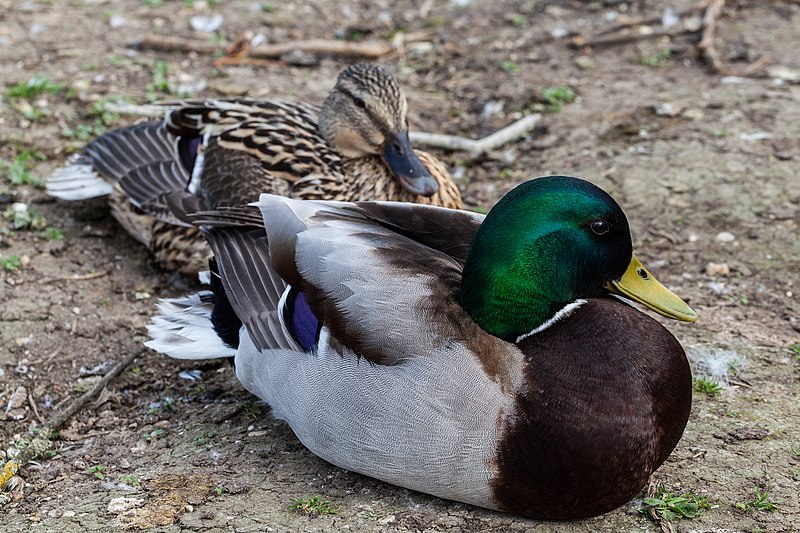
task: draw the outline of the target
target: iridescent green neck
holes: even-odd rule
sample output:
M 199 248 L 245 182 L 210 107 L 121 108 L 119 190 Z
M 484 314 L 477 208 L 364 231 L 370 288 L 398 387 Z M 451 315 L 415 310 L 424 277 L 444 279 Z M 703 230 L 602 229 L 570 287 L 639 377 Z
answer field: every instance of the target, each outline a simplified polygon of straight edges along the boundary
M 548 177 L 526 182 L 507 194 L 492 210 L 479 229 L 470 248 L 463 273 L 460 300 L 461 305 L 482 328 L 496 336 L 512 341 L 542 325 L 564 306 L 577 299 L 602 294 L 604 282 L 622 274 L 631 257 L 630 234 L 624 216 L 616 203 L 605 192 L 585 181 L 563 177 Z M 602 241 L 590 231 L 589 224 L 599 218 L 612 219 L 619 235 Z

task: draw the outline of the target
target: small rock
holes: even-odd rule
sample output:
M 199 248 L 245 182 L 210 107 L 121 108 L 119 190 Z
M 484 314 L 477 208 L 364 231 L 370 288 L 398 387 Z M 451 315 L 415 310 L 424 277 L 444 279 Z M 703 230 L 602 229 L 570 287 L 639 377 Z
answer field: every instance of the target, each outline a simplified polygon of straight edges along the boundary
M 112 15 L 109 21 L 111 28 L 118 28 L 124 26 L 128 20 L 124 16 L 120 15 Z
M 757 131 L 759 132 L 747 133 L 740 133 L 740 139 L 751 142 L 765 140 L 771 138 L 772 135 L 770 133 L 763 131 Z
M 727 263 L 719 263 L 709 262 L 705 268 L 706 274 L 710 276 L 726 276 L 730 274 L 730 269 Z
M 774 65 L 766 69 L 767 75 L 772 78 L 790 82 L 800 82 L 800 71 L 787 68 L 780 65 Z
M 119 514 L 135 507 L 139 507 L 143 504 L 143 500 L 136 498 L 122 497 L 112 498 L 107 507 L 108 512 L 115 514 Z
M 486 119 L 490 118 L 493 116 L 498 115 L 502 113 L 504 108 L 504 102 L 499 100 L 490 100 L 485 103 L 481 113 L 481 118 Z
M 695 108 L 689 108 L 684 111 L 681 115 L 683 118 L 694 121 L 701 121 L 706 117 L 702 110 Z
M 205 33 L 212 33 L 218 30 L 222 25 L 224 18 L 221 14 L 208 15 L 210 16 L 199 15 L 191 17 L 190 24 L 195 31 Z
M 15 344 L 19 347 L 21 347 L 29 343 L 32 339 L 32 335 L 30 336 L 24 337 L 20 337 L 15 339 Z
M 421 57 L 429 54 L 434 51 L 434 44 L 429 41 L 422 41 L 411 44 L 408 49 L 409 55 L 412 57 Z
M 714 437 L 721 439 L 728 444 L 746 440 L 761 440 L 767 436 L 770 432 L 767 428 L 755 425 L 756 426 L 742 426 L 726 433 L 714 433 Z
M 392 523 L 396 521 L 396 517 L 393 513 L 382 518 L 377 521 L 379 524 L 386 525 Z
M 248 436 L 251 437 L 257 437 L 262 436 L 267 434 L 267 431 L 263 430 L 258 430 L 260 431 L 253 431 L 248 433 Z
M 134 295 L 134 299 L 138 301 L 150 299 L 151 298 L 151 294 L 147 292 L 143 291 L 141 292 L 135 292 Z
M 732 233 L 725 231 L 718 233 L 715 238 L 716 241 L 719 242 L 723 243 L 732 242 L 735 240 L 735 236 Z
M 574 61 L 575 65 L 582 71 L 590 71 L 594 69 L 596 65 L 592 58 L 589 56 L 583 55 L 577 57 Z
M 656 115 L 661 116 L 674 117 L 679 115 L 682 111 L 682 107 L 672 102 L 667 102 L 660 104 L 656 105 L 653 109 Z
M 8 417 L 15 420 L 22 420 L 25 416 L 24 406 L 27 401 L 27 388 L 20 385 L 11 396 L 7 404 L 5 412 Z

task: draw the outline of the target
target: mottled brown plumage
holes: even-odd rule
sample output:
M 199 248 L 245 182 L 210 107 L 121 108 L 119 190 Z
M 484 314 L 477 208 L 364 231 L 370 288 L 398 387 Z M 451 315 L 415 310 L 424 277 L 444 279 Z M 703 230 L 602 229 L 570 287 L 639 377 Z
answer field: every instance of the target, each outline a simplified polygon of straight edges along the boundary
M 187 214 L 200 210 L 244 204 L 256 200 L 261 192 L 301 198 L 349 201 L 386 200 L 423 203 L 460 209 L 460 192 L 445 167 L 431 154 L 411 149 L 407 136 L 407 102 L 396 80 L 386 70 L 371 64 L 356 64 L 344 70 L 321 108 L 307 103 L 278 100 L 233 99 L 183 103 L 168 112 L 162 122 L 144 123 L 108 133 L 88 144 L 70 165 L 48 180 L 49 194 L 66 199 L 80 199 L 111 193 L 113 214 L 127 230 L 151 249 L 161 267 L 190 274 L 206 268 L 209 251 L 198 231 L 187 222 Z

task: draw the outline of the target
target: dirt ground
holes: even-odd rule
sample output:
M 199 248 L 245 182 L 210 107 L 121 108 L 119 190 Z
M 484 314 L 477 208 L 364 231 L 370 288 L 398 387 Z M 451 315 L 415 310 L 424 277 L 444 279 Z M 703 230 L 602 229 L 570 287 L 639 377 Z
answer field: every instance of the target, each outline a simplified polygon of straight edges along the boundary
M 4 531 L 76 531 L 151 527 L 161 531 L 316 531 L 336 529 L 359 531 L 707 531 L 800 531 L 800 304 L 800 178 L 800 4 L 787 1 L 730 1 L 721 18 L 717 46 L 722 60 L 735 69 L 766 55 L 770 73 L 744 79 L 712 74 L 696 50 L 698 16 L 689 15 L 668 29 L 675 34 L 583 49 L 568 46 L 574 34 L 590 36 L 628 17 L 656 17 L 645 30 L 662 31 L 659 20 L 693 5 L 693 1 L 515 1 L 439 0 L 268 2 L 249 0 L 0 0 L 0 83 L 7 94 L 0 104 L 0 212 L 9 213 L 0 220 L 0 439 L 4 448 L 90 387 L 112 364 L 140 346 L 157 298 L 186 293 L 194 283 L 155 269 L 146 251 L 120 229 L 102 201 L 71 203 L 50 200 L 39 186 L 11 182 L 46 176 L 93 135 L 138 118 L 99 113 L 95 104 L 122 97 L 141 103 L 191 91 L 197 96 L 289 97 L 320 103 L 349 59 L 328 57 L 312 65 L 212 66 L 211 56 L 134 50 L 128 44 L 150 33 L 219 42 L 252 30 L 272 43 L 304 38 L 400 40 L 405 35 L 405 47 L 379 61 L 394 72 L 409 96 L 411 129 L 480 138 L 530 112 L 544 112 L 539 126 L 530 136 L 470 163 L 463 154 L 440 153 L 459 180 L 467 207 L 486 209 L 515 184 L 535 176 L 558 173 L 588 178 L 612 193 L 629 216 L 638 257 L 700 314 L 697 324 L 665 323 L 686 348 L 700 377 L 711 369 L 725 386 L 717 395 L 697 391 L 685 436 L 652 480 L 672 493 L 705 496 L 712 507 L 696 518 L 657 523 L 639 512 L 642 498 L 603 516 L 575 523 L 541 523 L 438 499 L 337 469 L 308 453 L 288 428 L 239 386 L 226 362 L 189 365 L 147 352 L 64 430 L 56 454 L 24 470 L 24 495 L 3 507 L 0 522 Z M 338 514 L 310 516 L 288 510 L 293 498 L 328 499 Z M 56 84 L 33 98 L 10 97 L 7 90 L 39 74 Z M 14 201 L 37 213 L 30 228 L 14 229 Z M 191 20 L 216 14 L 225 16 L 215 33 L 197 33 Z M 570 87 L 576 99 L 557 105 L 552 94 L 568 95 Z

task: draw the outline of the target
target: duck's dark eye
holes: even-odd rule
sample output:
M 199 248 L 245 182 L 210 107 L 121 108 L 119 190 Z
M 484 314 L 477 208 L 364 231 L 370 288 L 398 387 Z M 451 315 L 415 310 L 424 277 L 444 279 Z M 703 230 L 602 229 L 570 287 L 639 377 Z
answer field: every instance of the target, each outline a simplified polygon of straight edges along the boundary
M 360 97 L 356 96 L 355 98 L 354 96 L 354 102 L 356 106 L 362 109 L 366 108 L 366 104 L 364 100 Z
M 597 219 L 591 222 L 590 227 L 593 232 L 598 235 L 604 235 L 610 231 L 610 224 L 606 220 L 602 219 Z

